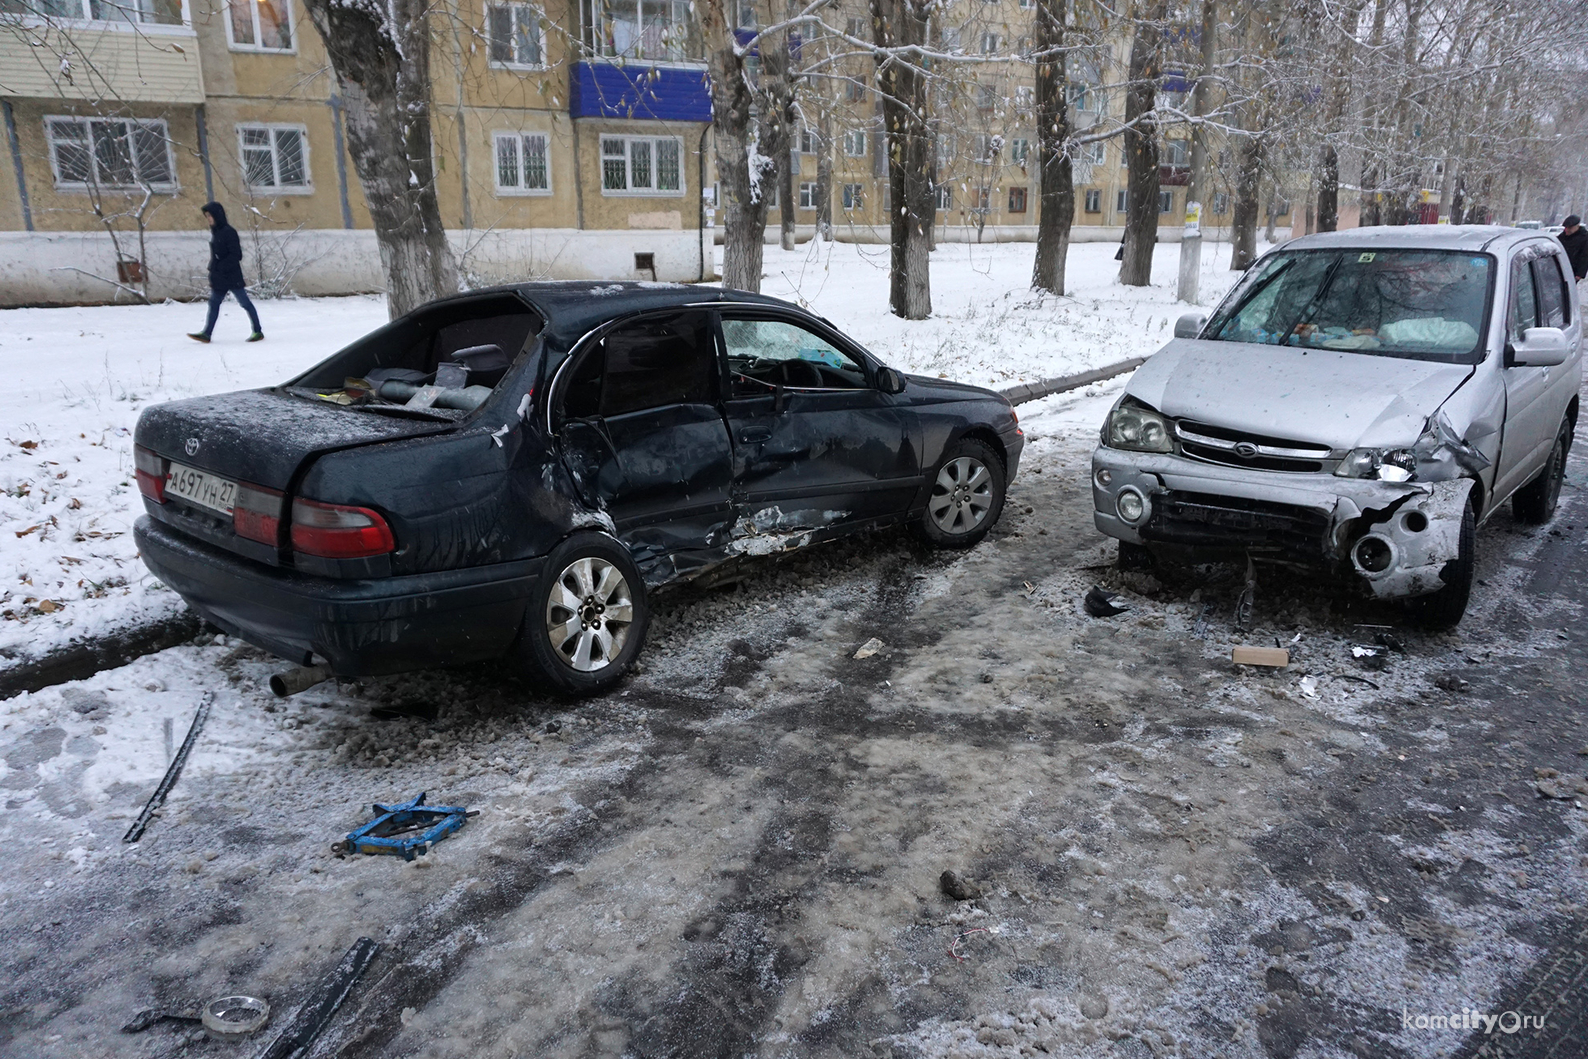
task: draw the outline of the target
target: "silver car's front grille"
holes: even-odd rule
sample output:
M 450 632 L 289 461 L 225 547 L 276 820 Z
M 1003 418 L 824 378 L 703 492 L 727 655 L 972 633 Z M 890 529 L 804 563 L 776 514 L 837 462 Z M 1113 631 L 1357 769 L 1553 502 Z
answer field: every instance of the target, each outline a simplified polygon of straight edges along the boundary
M 1190 458 L 1236 467 L 1303 473 L 1333 472 L 1339 458 L 1330 447 L 1316 443 L 1275 438 L 1185 421 L 1176 421 L 1174 431 L 1183 454 Z

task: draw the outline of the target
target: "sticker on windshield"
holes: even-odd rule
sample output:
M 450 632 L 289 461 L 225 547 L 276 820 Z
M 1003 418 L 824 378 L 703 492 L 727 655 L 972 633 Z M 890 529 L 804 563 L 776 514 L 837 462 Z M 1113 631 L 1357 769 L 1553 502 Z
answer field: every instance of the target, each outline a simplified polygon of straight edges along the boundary
M 1470 267 L 1481 268 L 1486 266 L 1487 259 L 1480 257 L 1475 257 L 1469 260 Z
M 1359 263 L 1367 263 L 1371 262 L 1375 259 L 1376 255 L 1375 253 L 1362 253 L 1359 257 Z

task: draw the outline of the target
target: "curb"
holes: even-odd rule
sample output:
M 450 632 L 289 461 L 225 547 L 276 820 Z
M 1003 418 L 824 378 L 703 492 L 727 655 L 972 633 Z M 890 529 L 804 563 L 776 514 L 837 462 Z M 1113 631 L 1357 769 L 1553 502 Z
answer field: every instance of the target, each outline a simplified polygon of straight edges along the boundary
M 1032 383 L 1021 384 L 998 391 L 1011 405 L 1016 405 L 1074 389 L 1132 371 L 1143 364 L 1146 358 L 1138 357 L 1074 374 Z

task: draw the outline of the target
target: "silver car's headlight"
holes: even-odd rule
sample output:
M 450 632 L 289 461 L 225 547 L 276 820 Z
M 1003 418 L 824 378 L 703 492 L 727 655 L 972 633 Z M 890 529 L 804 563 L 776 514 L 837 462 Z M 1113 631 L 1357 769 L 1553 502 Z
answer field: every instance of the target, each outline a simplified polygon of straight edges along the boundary
M 1167 419 L 1156 412 L 1139 404 L 1123 403 L 1112 411 L 1105 428 L 1105 444 L 1110 447 L 1132 451 L 1166 453 L 1173 452 Z
M 1337 476 L 1352 478 L 1371 479 L 1399 483 L 1416 479 L 1417 456 L 1410 448 L 1359 448 L 1351 451 L 1342 459 L 1335 472 Z

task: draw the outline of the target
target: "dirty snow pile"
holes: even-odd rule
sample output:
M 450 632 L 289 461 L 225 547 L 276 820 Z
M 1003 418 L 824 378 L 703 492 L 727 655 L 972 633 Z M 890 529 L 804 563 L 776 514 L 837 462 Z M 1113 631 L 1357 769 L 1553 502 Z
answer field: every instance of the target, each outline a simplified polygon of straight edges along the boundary
M 143 508 L 133 477 L 132 432 L 142 409 L 163 401 L 278 383 L 386 321 L 385 303 L 380 297 L 273 300 L 260 306 L 267 341 L 245 345 L 247 324 L 240 310 L 228 301 L 209 346 L 185 337 L 203 321 L 200 303 L 0 311 L 0 361 L 10 382 L 0 397 L 0 660 L 35 658 L 58 646 L 174 614 L 181 602 L 149 575 L 137 558 L 130 529 Z M 943 244 L 932 257 L 934 316 L 926 321 L 902 321 L 887 312 L 888 248 L 812 242 L 790 252 L 767 247 L 765 292 L 807 305 L 902 370 L 996 387 L 1055 376 L 1150 352 L 1162 345 L 1181 310 L 1173 289 L 1179 246 L 1158 247 L 1152 288 L 1119 286 L 1113 244 L 1082 244 L 1070 248 L 1070 297 L 1037 296 L 1028 289 L 1033 244 Z M 1203 301 L 1212 301 L 1231 284 L 1227 246 L 1214 245 L 1204 253 Z

